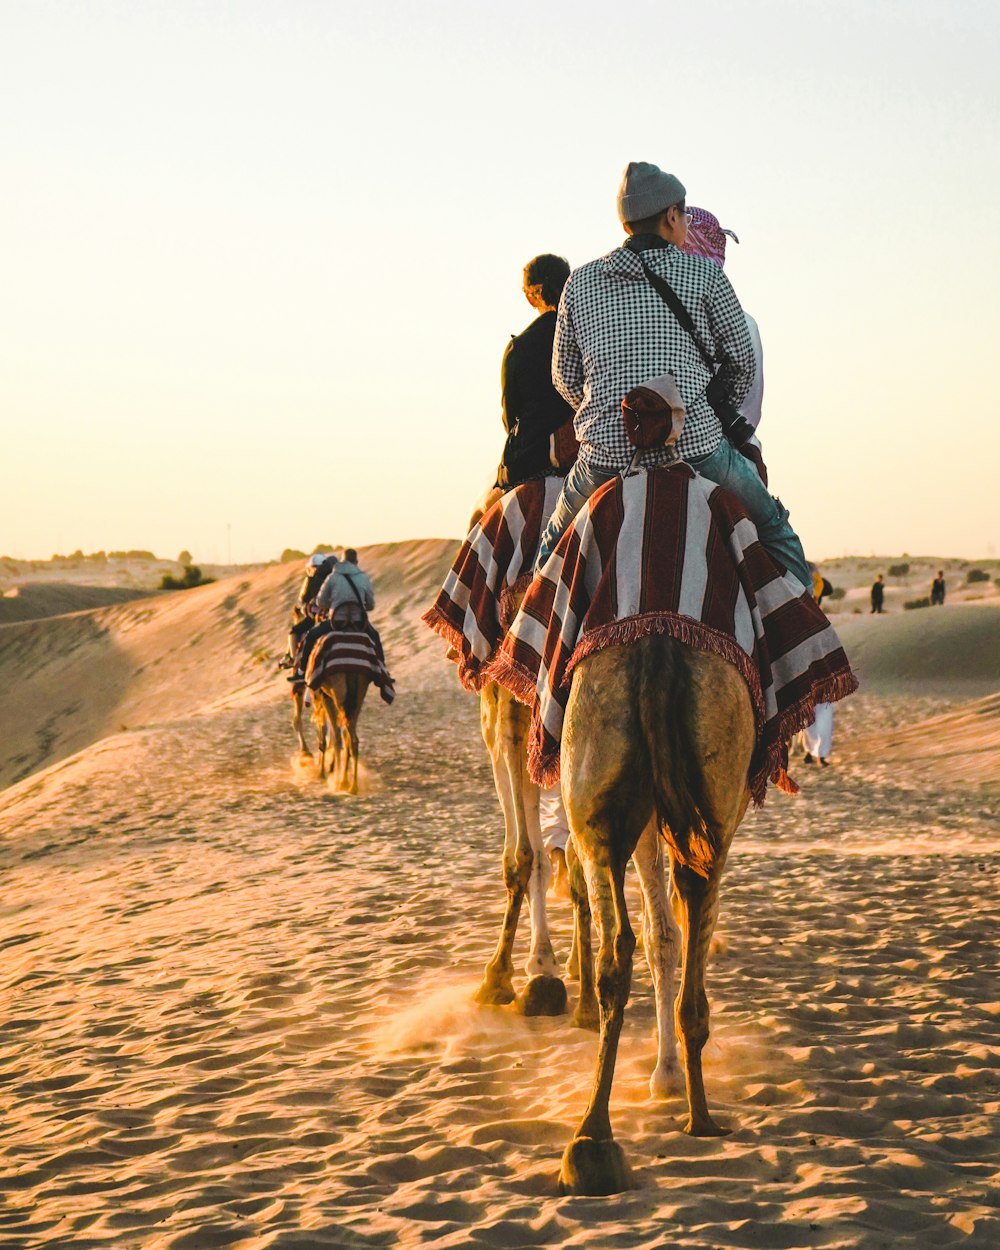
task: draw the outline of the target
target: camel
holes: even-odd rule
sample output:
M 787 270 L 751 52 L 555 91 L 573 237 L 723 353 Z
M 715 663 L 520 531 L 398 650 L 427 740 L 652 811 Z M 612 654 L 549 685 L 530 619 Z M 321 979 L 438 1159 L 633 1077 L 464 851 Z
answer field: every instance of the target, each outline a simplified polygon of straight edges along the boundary
M 322 684 L 314 690 L 314 718 L 320 742 L 320 777 L 329 774 L 335 789 L 341 793 L 358 794 L 359 745 L 357 724 L 370 680 L 364 672 L 328 670 L 324 675 Z M 326 741 L 330 746 L 323 750 Z
M 599 1002 L 600 1042 L 595 1082 L 587 1110 L 561 1161 L 560 1184 L 564 1193 L 599 1195 L 621 1192 L 630 1182 L 628 1163 L 611 1130 L 609 1103 L 620 1034 L 629 993 L 635 941 L 624 898 L 624 869 L 633 853 L 648 864 L 661 833 L 667 844 L 682 945 L 681 987 L 674 1006 L 690 1112 L 685 1131 L 698 1137 L 727 1133 L 710 1117 L 700 1058 L 709 1034 L 709 1008 L 704 986 L 705 965 L 717 914 L 719 885 L 728 850 L 749 803 L 748 774 L 756 739 L 754 716 L 746 683 L 735 667 L 716 655 L 691 649 L 669 636 L 654 634 L 628 644 L 604 649 L 581 661 L 573 675 L 561 743 L 562 788 L 573 836 L 572 888 L 580 906 L 581 1006 L 595 994 Z M 646 941 L 657 945 L 660 982 L 670 983 L 674 936 L 662 897 L 646 910 Z M 595 988 L 586 901 L 596 916 L 600 944 Z M 673 1075 L 668 1056 L 660 1056 L 657 1076 L 668 1084 Z M 661 1017 L 658 984 L 657 1005 L 661 1036 L 674 1032 Z

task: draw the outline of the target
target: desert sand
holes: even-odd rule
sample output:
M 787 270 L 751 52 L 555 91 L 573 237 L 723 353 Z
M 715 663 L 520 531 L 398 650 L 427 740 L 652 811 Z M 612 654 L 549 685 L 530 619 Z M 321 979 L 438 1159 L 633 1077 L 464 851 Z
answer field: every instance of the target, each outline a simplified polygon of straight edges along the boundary
M 862 680 L 862 692 L 838 708 L 833 768 L 793 768 L 803 793 L 794 800 L 776 793 L 740 829 L 724 880 L 719 934 L 708 979 L 714 1026 L 705 1064 L 710 1104 L 731 1135 L 698 1141 L 682 1134 L 683 1102 L 649 1100 L 655 1017 L 649 976 L 639 952 L 611 1109 L 638 1187 L 611 1200 L 560 1197 L 557 1162 L 589 1095 L 597 1040 L 557 1019 L 532 1020 L 470 1001 L 500 924 L 500 821 L 473 699 L 458 688 L 439 641 L 419 624 L 456 546 L 445 540 L 376 547 L 361 555 L 377 584 L 379 624 L 400 693 L 391 709 L 372 696 L 360 720 L 366 792 L 356 799 L 331 793 L 294 760 L 286 684 L 272 669 L 300 570 L 279 565 L 189 591 L 0 626 L 0 944 L 3 948 L 0 1048 L 0 1245 L 5 1247 L 296 1250 L 318 1247 L 994 1247 L 1000 1243 L 1000 1008 L 995 925 L 1000 767 L 1000 596 L 876 618 L 846 610 L 836 621 Z M 550 903 L 557 954 L 569 953 L 569 905 Z

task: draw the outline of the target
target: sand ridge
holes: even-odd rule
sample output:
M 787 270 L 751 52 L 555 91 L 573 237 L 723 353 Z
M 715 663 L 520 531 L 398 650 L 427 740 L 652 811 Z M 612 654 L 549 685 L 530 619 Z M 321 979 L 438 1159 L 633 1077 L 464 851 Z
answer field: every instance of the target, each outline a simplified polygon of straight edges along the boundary
M 99 736 L 1 793 L 0 1040 L 0 1245 L 171 1250 L 419 1246 L 992 1247 L 1000 1236 L 1000 1158 L 994 1128 L 1000 1105 L 1000 1016 L 994 921 L 1000 788 L 942 777 L 931 786 L 912 772 L 927 745 L 992 719 L 963 693 L 890 695 L 873 686 L 838 708 L 834 769 L 793 769 L 804 791 L 797 801 L 776 795 L 740 829 L 723 884 L 721 928 L 707 984 L 715 1015 L 705 1069 L 711 1106 L 733 1134 L 710 1142 L 684 1136 L 682 1100 L 649 1101 L 655 1015 L 648 973 L 639 955 L 612 1104 L 614 1123 L 636 1172 L 638 1188 L 613 1200 L 564 1198 L 555 1191 L 558 1159 L 590 1092 L 596 1041 L 563 1021 L 533 1020 L 471 1003 L 501 916 L 500 822 L 473 699 L 458 689 L 438 643 L 416 620 L 449 549 L 445 543 L 373 553 L 390 661 L 402 677 L 394 706 L 368 701 L 360 725 L 369 796 L 335 797 L 293 764 L 286 692 L 250 654 L 295 587 L 279 569 L 185 594 L 143 618 L 141 604 L 125 604 L 107 629 L 132 656 L 183 655 L 182 634 L 224 620 L 211 643 L 230 685 L 193 687 L 196 671 L 168 663 L 123 696 L 167 714 Z M 570 910 L 558 901 L 551 908 L 557 956 L 568 953 Z M 238 608 L 258 617 L 254 632 L 240 630 Z

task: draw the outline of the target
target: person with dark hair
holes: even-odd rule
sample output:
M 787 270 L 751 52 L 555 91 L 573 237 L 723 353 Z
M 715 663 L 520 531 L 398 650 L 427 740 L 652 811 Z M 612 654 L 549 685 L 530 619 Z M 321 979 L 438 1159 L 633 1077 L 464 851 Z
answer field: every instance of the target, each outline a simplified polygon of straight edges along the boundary
M 552 380 L 552 351 L 558 301 L 571 269 L 564 258 L 550 254 L 542 254 L 530 260 L 523 270 L 523 289 L 526 299 L 539 315 L 521 334 L 512 337 L 504 353 L 501 369 L 502 419 L 508 435 L 498 470 L 496 486 L 506 491 L 531 478 L 569 468 L 576 454 L 576 441 L 572 434 L 573 408 L 557 393 Z
M 883 576 L 880 572 L 871 587 L 870 597 L 871 599 L 871 614 L 883 614 L 884 590 Z
M 946 589 L 943 570 L 938 570 L 937 576 L 932 583 L 930 602 L 932 606 L 939 606 L 944 605 Z

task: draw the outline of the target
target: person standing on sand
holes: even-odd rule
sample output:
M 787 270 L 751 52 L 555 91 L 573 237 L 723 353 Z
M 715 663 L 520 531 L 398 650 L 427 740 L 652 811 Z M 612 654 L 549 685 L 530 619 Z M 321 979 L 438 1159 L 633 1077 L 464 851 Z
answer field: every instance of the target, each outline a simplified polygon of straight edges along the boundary
M 930 600 L 932 606 L 936 606 L 943 605 L 945 601 L 945 582 L 942 570 L 938 570 L 937 577 L 933 580 L 932 584 Z
M 621 415 L 621 399 L 631 389 L 666 373 L 673 375 L 687 415 L 676 451 L 693 469 L 734 493 L 748 510 L 765 548 L 806 590 L 811 583 L 801 543 L 788 522 L 788 511 L 767 491 L 756 470 L 727 437 L 717 411 L 740 407 L 754 379 L 753 351 L 745 316 L 731 285 L 717 263 L 683 252 L 688 226 L 683 183 L 646 161 L 629 163 L 618 194 L 618 215 L 628 237 L 624 245 L 571 273 L 559 302 L 552 369 L 556 387 L 575 410 L 574 430 L 582 446 L 541 541 L 536 567 L 540 569 L 590 495 L 630 465 L 633 455 Z M 698 342 L 684 327 L 648 275 L 668 285 L 695 325 Z M 657 447 L 641 453 L 641 466 L 652 469 L 669 461 L 671 450 Z M 729 424 L 733 438 L 740 438 L 750 428 L 742 429 Z
M 871 614 L 882 614 L 883 610 L 884 596 L 883 574 L 878 574 L 871 588 L 870 594 L 871 602 Z
M 807 765 L 813 765 L 818 761 L 822 767 L 829 767 L 834 724 L 834 705 L 830 703 L 816 703 L 813 722 L 802 731 L 802 739 L 805 751 L 803 762 Z M 810 570 L 813 576 L 812 596 L 819 605 L 824 595 L 828 593 L 829 584 L 815 564 L 810 563 Z

